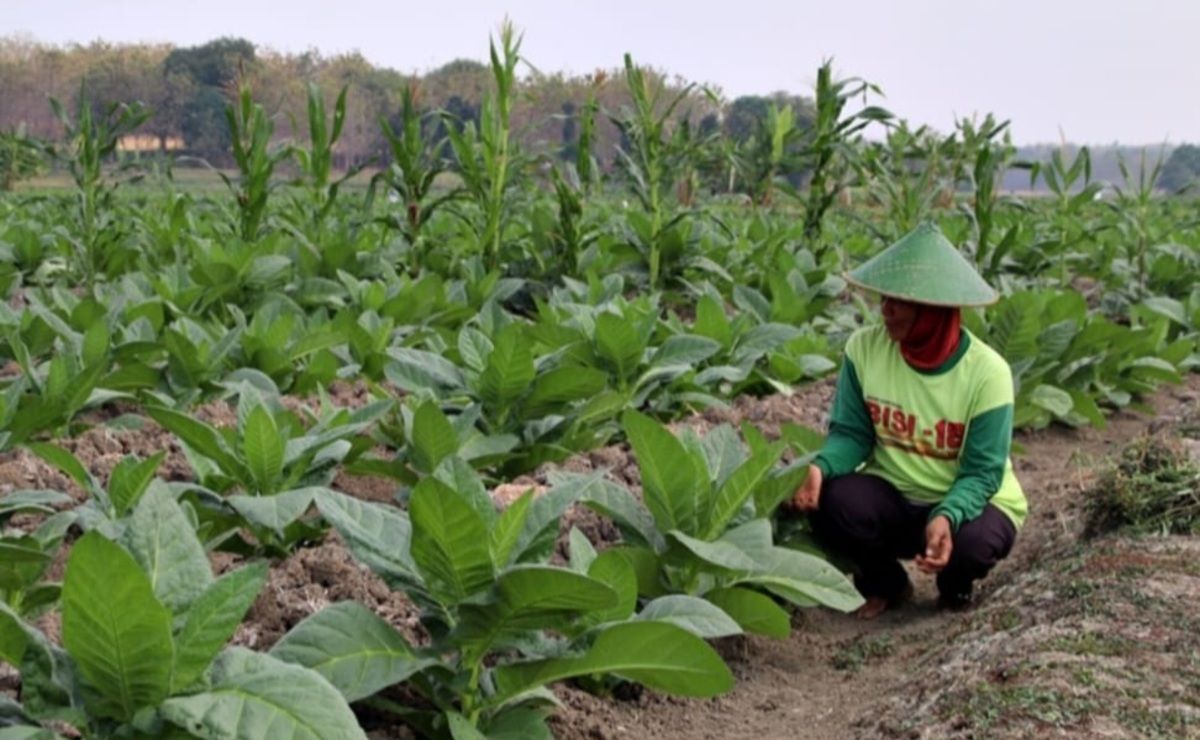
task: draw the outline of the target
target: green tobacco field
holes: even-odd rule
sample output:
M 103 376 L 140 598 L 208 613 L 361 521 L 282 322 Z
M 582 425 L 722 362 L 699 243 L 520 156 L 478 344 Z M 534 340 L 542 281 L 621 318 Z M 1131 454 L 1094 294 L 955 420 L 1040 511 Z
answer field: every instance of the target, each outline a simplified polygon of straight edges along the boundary
M 914 126 L 869 103 L 867 83 L 819 70 L 810 121 L 773 106 L 750 138 L 735 143 L 689 122 L 675 93 L 626 59 L 623 107 L 580 106 L 571 156 L 522 149 L 511 123 L 520 41 L 507 29 L 492 48 L 493 84 L 477 122 L 442 126 L 407 93 L 378 167 L 346 173 L 332 169 L 346 106 L 311 87 L 300 137 L 284 141 L 248 87 L 228 104 L 233 167 L 217 173 L 130 159 L 117 145 L 153 115 L 136 105 L 59 110 L 66 137 L 53 148 L 56 174 L 0 196 L 0 740 L 20 738 L 759 737 L 811 736 L 1184 735 L 1198 732 L 1194 536 L 1200 522 L 1193 440 L 1199 428 L 1200 200 L 1156 188 L 1160 164 L 1151 156 L 1125 163 L 1121 182 L 1094 181 L 1086 148 L 1020 163 L 1002 120 L 965 119 L 949 134 Z M 845 338 L 879 314 L 870 296 L 848 290 L 842 274 L 927 219 L 936 223 L 1004 296 L 994 307 L 964 312 L 964 324 L 1010 361 L 1016 382 L 1017 469 L 1031 498 L 1031 523 L 978 612 L 950 616 L 915 605 L 867 627 L 842 616 L 861 602 L 848 577 L 810 541 L 805 524 L 778 510 L 802 480 L 820 436 Z M 19 181 L 38 147 L 12 137 L 0 162 Z M 1017 198 L 998 184 L 1018 167 L 1047 192 Z M 600 121 L 621 131 L 618 152 L 595 152 L 592 135 Z M 1150 432 L 1167 438 L 1121 453 L 1126 444 Z M 1021 654 L 993 650 L 998 633 Z

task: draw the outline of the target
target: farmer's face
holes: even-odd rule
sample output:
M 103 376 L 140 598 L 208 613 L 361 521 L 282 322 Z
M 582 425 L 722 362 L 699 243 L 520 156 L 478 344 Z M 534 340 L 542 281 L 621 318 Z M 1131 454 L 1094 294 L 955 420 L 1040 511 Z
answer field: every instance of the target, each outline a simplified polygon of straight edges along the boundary
M 892 298 L 884 298 L 881 307 L 881 311 L 889 337 L 894 341 L 899 342 L 904 340 L 909 334 L 915 321 L 918 310 L 916 304 Z

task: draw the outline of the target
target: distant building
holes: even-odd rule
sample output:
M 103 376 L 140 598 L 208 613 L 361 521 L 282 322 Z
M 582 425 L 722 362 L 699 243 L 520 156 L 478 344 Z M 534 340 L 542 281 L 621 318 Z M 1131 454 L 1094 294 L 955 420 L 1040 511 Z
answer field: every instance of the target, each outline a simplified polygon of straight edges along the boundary
M 150 134 L 131 134 L 123 137 L 118 141 L 117 150 L 123 152 L 136 152 L 140 153 L 147 152 L 172 151 L 182 150 L 186 147 L 182 137 L 176 136 L 161 137 Z

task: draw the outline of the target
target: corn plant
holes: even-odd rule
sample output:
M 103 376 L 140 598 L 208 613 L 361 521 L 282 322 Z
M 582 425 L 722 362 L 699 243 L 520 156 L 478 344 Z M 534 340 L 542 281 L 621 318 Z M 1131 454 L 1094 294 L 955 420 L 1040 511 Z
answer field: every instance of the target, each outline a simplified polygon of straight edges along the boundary
M 395 629 L 363 607 L 349 602 L 330 607 L 298 625 L 272 649 L 272 656 L 318 669 L 350 701 L 365 700 L 380 709 L 393 711 L 425 737 L 480 737 L 511 733 L 523 737 L 550 737 L 543 719 L 553 705 L 545 686 L 577 675 L 616 674 L 666 692 L 691 696 L 711 696 L 728 690 L 733 680 L 718 655 L 699 638 L 676 625 L 652 621 L 630 621 L 635 576 L 629 564 L 619 557 L 597 558 L 585 572 L 540 564 L 552 546 L 562 512 L 598 481 L 598 477 L 558 488 L 535 500 L 529 493 L 499 514 L 478 481 L 460 475 L 452 487 L 437 476 L 423 479 L 412 492 L 407 512 L 331 494 L 317 499 L 323 515 L 336 527 L 356 557 L 423 608 L 422 622 L 433 641 L 427 648 L 412 647 Z M 418 692 L 434 709 L 408 707 L 374 695 L 399 682 Z M 545 638 L 545 629 L 574 637 L 567 645 Z
M 368 202 L 373 200 L 375 189 L 379 183 L 384 183 L 390 192 L 396 196 L 403 209 L 401 216 L 384 216 L 384 222 L 402 233 L 413 252 L 411 267 L 414 274 L 425 264 L 426 247 L 421 237 L 424 227 L 439 209 L 459 195 L 456 188 L 437 193 L 437 178 L 448 167 L 445 159 L 446 139 L 430 139 L 426 116 L 419 109 L 419 90 L 414 83 L 402 88 L 398 131 L 394 129 L 386 118 L 380 117 L 379 124 L 390 148 L 392 161 L 388 168 L 373 177 Z
M 137 129 L 150 115 L 150 111 L 138 102 L 128 105 L 115 103 L 108 106 L 98 116 L 87 97 L 86 89 L 81 85 L 76 114 L 72 116 L 57 99 L 51 99 L 51 105 L 65 132 L 66 146 L 60 153 L 76 185 L 76 206 L 71 230 L 67 232 L 73 270 L 83 282 L 90 284 L 106 273 L 119 271 L 128 266 L 135 256 L 125 243 L 131 219 L 117 215 L 116 190 L 120 182 L 106 177 L 105 164 L 116 155 L 119 140 Z
M 858 137 L 870 123 L 890 120 L 892 114 L 877 106 L 867 106 L 847 115 L 844 108 L 854 99 L 869 93 L 882 94 L 877 86 L 858 78 L 835 79 L 831 60 L 826 60 L 818 70 L 814 99 L 815 113 L 811 129 L 806 134 L 804 145 L 804 159 L 811 173 L 803 199 L 805 232 L 806 237 L 814 242 L 820 238 L 825 215 L 846 185 L 858 155 Z
M 1140 157 L 1136 176 L 1122 156 L 1118 162 L 1123 181 L 1122 185 L 1117 187 L 1118 198 L 1115 207 L 1117 215 L 1117 231 L 1123 238 L 1125 260 L 1133 267 L 1138 293 L 1144 293 L 1147 284 L 1148 270 L 1147 255 L 1155 236 L 1151 233 L 1157 186 L 1165 162 L 1161 154 L 1152 162 L 1148 162 L 1147 153 L 1143 150 Z
M 886 214 L 883 237 L 892 242 L 930 217 L 935 207 L 954 197 L 954 183 L 948 151 L 954 144 L 954 137 L 941 137 L 925 126 L 913 129 L 904 120 L 890 127 L 885 140 L 867 144 L 857 165 L 872 201 L 882 206 Z
M 620 549 L 636 566 L 639 595 L 647 599 L 674 593 L 702 597 L 723 610 L 746 632 L 784 638 L 789 632 L 790 618 L 772 596 L 798 606 L 823 605 L 849 612 L 863 601 L 848 579 L 819 556 L 773 545 L 771 517 L 778 505 L 801 483 L 806 469 L 798 464 L 774 473 L 784 443 L 761 445 L 747 454 L 731 427 L 719 426 L 702 439 L 691 433 L 678 438 L 650 418 L 630 410 L 622 417 L 625 433 L 635 453 L 642 476 L 643 501 L 639 502 L 626 489 L 610 486 L 597 489 L 584 502 L 616 523 L 626 543 Z
M 798 127 L 795 112 L 790 105 L 779 106 L 775 103 L 771 103 L 764 118 L 757 121 L 756 131 L 732 153 L 733 171 L 747 190 L 754 206 L 768 207 L 773 203 L 779 178 L 786 173 L 798 170 L 801 165 L 799 147 L 803 129 Z
M 1060 287 L 1068 288 L 1072 277 L 1068 269 L 1068 261 L 1079 259 L 1090 252 L 1095 238 L 1106 225 L 1087 216 L 1086 209 L 1101 191 L 1102 184 L 1092 181 L 1092 168 L 1090 152 L 1087 147 L 1082 147 L 1067 165 L 1062 148 L 1054 150 L 1048 163 L 1035 163 L 1031 168 L 1031 184 L 1041 177 L 1053 195 L 1055 207 L 1049 230 L 1045 237 L 1037 242 L 1034 248 L 1044 255 L 1044 263 L 1048 263 L 1056 256 L 1058 261 Z
M 366 738 L 340 694 L 314 672 L 240 648 L 223 649 L 266 581 L 265 563 L 246 566 L 214 580 L 206 555 L 181 508 L 163 488 L 142 497 L 132 514 L 135 524 L 121 546 L 92 531 L 73 544 L 62 588 L 62 648 L 0 603 L 0 658 L 18 668 L 22 682 L 22 704 L 5 700 L 5 734 L 17 737 L 59 737 L 57 731 L 90 738 L 163 737 L 235 738 L 249 740 L 283 732 L 297 737 Z
M 346 113 L 347 86 L 343 86 L 335 101 L 332 118 L 327 120 L 325 99 L 320 87 L 311 82 L 306 86 L 308 142 L 306 146 L 295 146 L 292 150 L 304 186 L 308 191 L 308 203 L 297 202 L 297 211 L 311 217 L 310 233 L 318 234 L 322 224 L 336 204 L 342 184 L 357 173 L 357 168 L 350 168 L 337 179 L 333 179 L 334 151 L 344 128 Z M 293 129 L 298 128 L 293 120 Z
M 491 68 L 496 88 L 482 100 L 480 122 L 477 128 L 472 121 L 460 126 L 455 121 L 448 121 L 447 130 L 455 158 L 456 170 L 462 179 L 464 191 L 478 211 L 467 217 L 487 269 L 494 270 L 501 267 L 506 226 L 510 219 L 512 193 L 515 175 L 522 162 L 511 132 L 511 114 L 516 85 L 516 68 L 520 60 L 521 37 L 507 20 L 500 29 L 499 50 L 494 40 L 490 42 Z
M 358 252 L 370 250 L 371 239 L 362 233 L 361 219 L 336 208 L 343 185 L 362 169 L 361 165 L 352 166 L 336 177 L 333 169 L 335 152 L 345 124 L 348 87 L 343 87 L 335 101 L 332 116 L 327 115 L 324 95 L 316 84 L 310 82 L 306 88 L 308 141 L 303 145 L 293 145 L 292 150 L 299 173 L 293 184 L 298 186 L 291 194 L 291 208 L 283 215 L 284 227 L 297 241 L 295 258 L 305 276 L 335 277 L 339 269 L 357 271 Z M 293 131 L 299 128 L 294 118 L 291 123 Z
M 34 177 L 43 171 L 46 166 L 47 145 L 34 137 L 29 136 L 23 124 L 10 131 L 0 132 L 0 191 L 8 192 L 13 190 L 17 182 Z
M 609 117 L 624 139 L 617 151 L 617 166 L 632 187 L 641 211 L 629 213 L 629 226 L 624 237 L 638 254 L 646 270 L 649 286 L 659 288 L 665 272 L 674 278 L 692 235 L 683 222 L 689 212 L 680 209 L 672 191 L 688 168 L 690 162 L 705 145 L 706 140 L 692 136 L 691 128 L 684 122 L 674 122 L 674 113 L 696 89 L 691 84 L 668 96 L 663 85 L 653 85 L 642 68 L 635 65 L 631 56 L 626 53 L 624 61 L 625 79 L 630 93 L 631 107 Z
M 243 83 L 239 88 L 236 100 L 226 106 L 226 117 L 233 148 L 233 158 L 239 173 L 236 181 L 223 173 L 218 173 L 235 198 L 236 218 L 236 233 L 243 242 L 250 243 L 256 241 L 262 233 L 267 212 L 268 198 L 275 186 L 272 179 L 276 166 L 290 157 L 292 153 L 291 147 L 277 147 L 272 144 L 274 125 L 261 105 L 254 102 L 251 89 Z M 310 152 L 308 164 L 320 170 L 324 165 L 314 162 Z
M 1005 173 L 1013 163 L 1016 150 L 1012 143 L 1009 128 L 1010 121 L 998 121 L 989 113 L 981 123 L 972 118 L 961 118 L 956 123 L 960 146 L 956 168 L 956 181 L 965 183 L 970 195 L 969 201 L 960 205 L 960 209 L 968 219 L 971 235 L 966 246 L 985 277 L 996 276 L 1001 270 L 1002 262 L 1017 244 L 1022 224 L 1020 220 L 1013 223 L 1001 234 L 997 233 L 1001 225 L 999 218 L 1002 208 L 1006 206 L 1018 208 L 1022 206 L 1015 198 L 1002 196 L 998 189 Z

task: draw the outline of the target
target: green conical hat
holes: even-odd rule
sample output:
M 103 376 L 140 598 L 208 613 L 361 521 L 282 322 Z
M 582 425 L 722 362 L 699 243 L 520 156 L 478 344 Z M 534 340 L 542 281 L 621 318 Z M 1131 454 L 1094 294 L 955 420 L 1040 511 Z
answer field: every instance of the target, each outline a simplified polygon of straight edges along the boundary
M 923 304 L 943 306 L 984 306 L 996 302 L 999 296 L 932 222 L 926 222 L 845 276 L 851 284 L 886 296 Z

